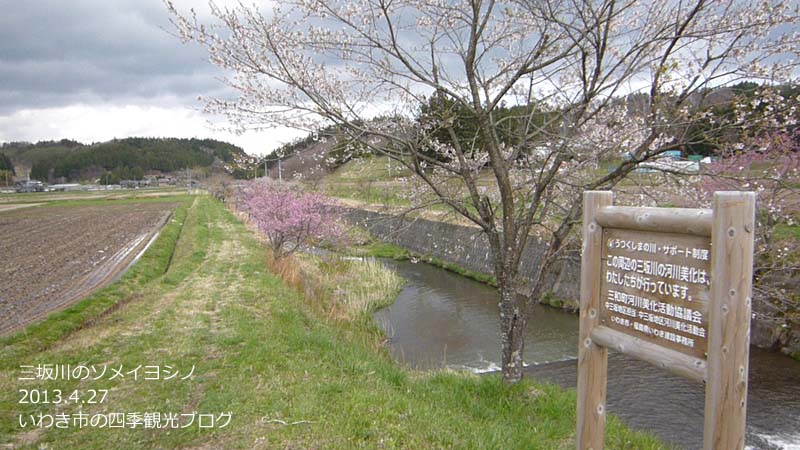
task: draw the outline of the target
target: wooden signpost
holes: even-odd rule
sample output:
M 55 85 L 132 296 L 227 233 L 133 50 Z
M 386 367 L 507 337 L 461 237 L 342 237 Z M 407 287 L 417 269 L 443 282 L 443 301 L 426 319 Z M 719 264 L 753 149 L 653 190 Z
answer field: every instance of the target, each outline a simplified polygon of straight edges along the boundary
M 755 194 L 746 192 L 716 192 L 712 209 L 644 208 L 613 206 L 613 193 L 604 191 L 584 192 L 582 271 L 581 278 L 577 445 L 578 450 L 602 450 L 604 439 L 608 348 L 636 357 L 676 374 L 705 383 L 704 449 L 743 449 L 745 424 L 749 345 L 755 204 Z

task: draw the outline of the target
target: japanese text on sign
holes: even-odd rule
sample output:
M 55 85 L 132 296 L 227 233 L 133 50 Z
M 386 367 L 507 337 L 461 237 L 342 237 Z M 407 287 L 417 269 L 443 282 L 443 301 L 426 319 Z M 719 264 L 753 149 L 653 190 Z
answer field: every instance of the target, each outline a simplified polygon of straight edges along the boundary
M 708 238 L 678 234 L 654 233 L 616 229 L 605 229 L 601 268 L 602 272 L 601 323 L 619 331 L 639 337 L 687 354 L 702 357 L 706 350 L 707 329 L 705 315 L 707 310 L 710 281 L 710 246 Z

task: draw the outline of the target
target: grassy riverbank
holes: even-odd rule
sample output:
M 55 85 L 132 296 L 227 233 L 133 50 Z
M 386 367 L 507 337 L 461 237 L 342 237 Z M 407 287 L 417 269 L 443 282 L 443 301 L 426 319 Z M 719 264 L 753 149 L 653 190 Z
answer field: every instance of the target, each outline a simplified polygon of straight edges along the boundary
M 497 286 L 496 278 L 492 275 L 463 268 L 457 264 L 451 263 L 429 255 L 424 255 L 416 254 L 404 248 L 394 244 L 381 242 L 373 239 L 370 243 L 354 246 L 350 249 L 350 253 L 357 256 L 379 258 L 388 258 L 400 260 L 415 259 L 419 259 L 427 263 L 491 286 Z
M 398 366 L 381 347 L 382 335 L 366 317 L 370 307 L 392 299 L 394 281 L 374 283 L 374 276 L 357 276 L 363 266 L 312 259 L 302 262 L 317 270 L 326 284 L 337 279 L 333 297 L 308 298 L 266 270 L 264 249 L 254 235 L 219 203 L 203 196 L 180 210 L 147 254 L 124 279 L 81 303 L 20 334 L 0 341 L 0 447 L 105 449 L 152 448 L 574 448 L 575 393 L 527 381 L 508 387 L 496 376 L 479 377 L 460 373 L 415 373 Z M 20 427 L 19 418 L 39 414 L 76 414 L 80 411 L 86 414 L 152 412 L 186 414 L 232 414 L 231 422 L 224 428 L 200 428 L 197 422 L 184 428 L 52 428 Z M 118 377 L 63 381 L 20 380 L 23 365 L 64 364 L 132 370 L 139 366 L 158 366 L 181 372 L 176 379 L 159 381 Z M 21 404 L 20 388 L 67 392 L 109 389 L 105 402 L 97 404 Z M 656 439 L 629 430 L 611 418 L 606 447 L 638 449 L 661 448 Z M 323 305 L 332 298 L 353 299 L 354 307 Z M 180 380 L 194 366 L 193 375 Z

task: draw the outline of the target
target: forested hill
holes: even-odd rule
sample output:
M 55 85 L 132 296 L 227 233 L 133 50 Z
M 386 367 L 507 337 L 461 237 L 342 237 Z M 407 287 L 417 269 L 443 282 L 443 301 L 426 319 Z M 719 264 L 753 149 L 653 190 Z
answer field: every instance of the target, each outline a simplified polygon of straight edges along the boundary
M 237 166 L 237 161 L 242 161 L 249 157 L 241 148 L 227 143 L 211 139 L 147 138 L 126 138 L 88 145 L 66 139 L 59 141 L 44 141 L 36 143 L 4 143 L 0 148 L 0 152 L 8 155 L 15 164 L 30 167 L 30 178 L 46 181 L 60 180 L 71 181 L 89 180 L 112 174 L 114 178 L 141 178 L 145 172 L 152 171 L 170 172 L 186 168 L 209 167 L 217 161 L 221 167 Z

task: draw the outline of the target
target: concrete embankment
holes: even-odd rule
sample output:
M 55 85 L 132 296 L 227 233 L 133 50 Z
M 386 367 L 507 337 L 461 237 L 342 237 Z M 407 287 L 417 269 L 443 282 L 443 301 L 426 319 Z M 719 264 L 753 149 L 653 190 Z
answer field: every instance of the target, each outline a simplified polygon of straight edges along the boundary
M 346 215 L 350 221 L 365 228 L 374 236 L 383 241 L 403 247 L 418 255 L 435 258 L 471 271 L 489 275 L 493 273 L 493 260 L 487 239 L 478 228 L 471 227 L 417 218 L 404 217 L 353 208 L 347 210 Z M 579 296 L 580 256 L 577 252 L 572 252 L 548 268 L 546 276 L 550 287 L 543 302 L 559 307 L 570 309 L 577 308 Z M 532 238 L 523 253 L 520 270 L 523 275 L 531 275 L 538 268 L 545 249 L 544 243 Z M 523 286 L 523 292 L 529 286 Z

